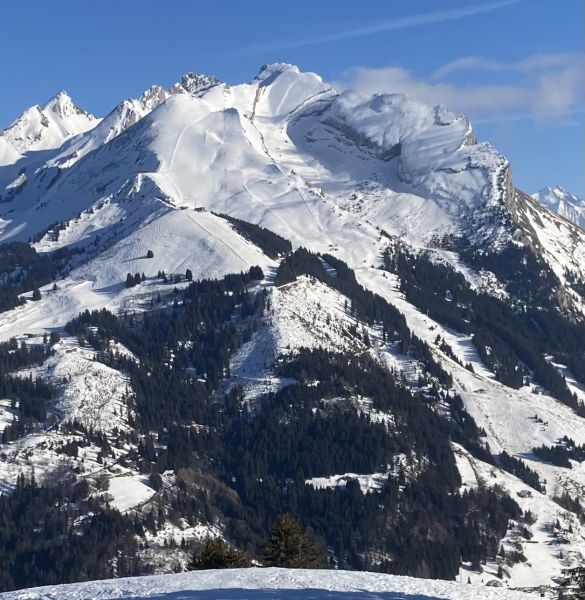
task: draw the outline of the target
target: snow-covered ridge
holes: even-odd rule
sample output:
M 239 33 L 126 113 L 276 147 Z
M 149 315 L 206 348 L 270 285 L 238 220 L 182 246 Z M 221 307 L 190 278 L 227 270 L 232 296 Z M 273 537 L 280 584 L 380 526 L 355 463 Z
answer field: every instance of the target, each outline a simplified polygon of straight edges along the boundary
M 531 596 L 524 593 L 452 582 L 418 579 L 374 573 L 342 571 L 264 568 L 201 571 L 162 576 L 142 577 L 53 586 L 0 594 L 2 600 L 88 600 L 139 599 L 154 598 L 158 600 L 211 600 L 215 598 L 229 598 L 243 600 L 281 599 L 286 600 L 347 600 L 351 599 L 376 600 L 476 600 L 528 600 Z
M 93 150 L 112 140 L 138 122 L 173 95 L 181 94 L 200 95 L 211 88 L 222 83 L 217 78 L 196 73 L 187 73 L 182 77 L 181 81 L 174 84 L 168 90 L 159 85 L 153 85 L 148 88 L 137 98 L 125 99 L 112 110 L 88 135 L 79 137 L 73 140 L 54 158 L 46 163 L 48 167 L 55 166 L 61 168 L 68 167 Z
M 179 94 L 199 95 L 223 82 L 214 77 L 191 72 L 184 75 L 180 81 L 171 86 L 168 90 L 158 85 L 153 85 L 148 88 L 137 98 L 124 99 L 103 120 L 95 117 L 75 104 L 67 92 L 61 91 L 42 106 L 35 105 L 26 110 L 7 128 L 0 131 L 0 166 L 14 164 L 27 152 L 32 151 L 56 149 L 67 143 L 54 158 L 48 160 L 47 166 L 68 167 L 92 150 L 109 141 L 133 125 L 172 95 Z M 85 136 L 78 136 L 87 132 L 92 132 Z

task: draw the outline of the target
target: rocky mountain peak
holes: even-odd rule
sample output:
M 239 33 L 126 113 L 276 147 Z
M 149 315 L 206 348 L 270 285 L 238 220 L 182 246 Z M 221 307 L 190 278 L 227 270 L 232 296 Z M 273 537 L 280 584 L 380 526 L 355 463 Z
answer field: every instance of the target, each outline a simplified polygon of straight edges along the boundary
M 199 94 L 204 92 L 215 86 L 222 84 L 221 80 L 215 77 L 195 72 L 188 72 L 182 77 L 180 82 L 175 83 L 170 89 L 171 94 L 189 93 L 190 94 Z

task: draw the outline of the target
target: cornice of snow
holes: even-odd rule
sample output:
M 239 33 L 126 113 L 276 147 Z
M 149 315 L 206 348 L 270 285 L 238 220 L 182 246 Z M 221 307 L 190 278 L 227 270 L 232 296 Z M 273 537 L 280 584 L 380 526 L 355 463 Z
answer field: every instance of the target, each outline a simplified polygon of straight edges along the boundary
M 254 80 L 262 81 L 274 75 L 279 74 L 285 71 L 289 71 L 299 75 L 301 72 L 298 66 L 288 63 L 270 63 L 270 64 L 262 64 L 257 74 L 254 78 Z

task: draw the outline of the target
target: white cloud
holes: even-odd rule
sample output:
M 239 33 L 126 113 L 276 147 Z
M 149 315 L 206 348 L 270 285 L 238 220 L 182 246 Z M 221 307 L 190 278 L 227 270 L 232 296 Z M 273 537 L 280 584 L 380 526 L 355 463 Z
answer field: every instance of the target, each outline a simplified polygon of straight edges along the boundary
M 483 57 L 479 56 L 474 56 L 464 57 L 454 60 L 439 68 L 431 75 L 432 79 L 442 79 L 449 75 L 460 72 L 478 70 L 504 73 L 504 72 L 529 74 L 535 72 L 539 72 L 553 69 L 572 68 L 578 61 L 583 59 L 581 54 L 571 53 L 556 53 L 552 54 L 534 54 L 520 61 L 512 63 L 504 63 Z
M 365 94 L 401 92 L 429 104 L 443 104 L 453 110 L 462 112 L 484 121 L 502 117 L 510 118 L 530 116 L 535 119 L 556 118 L 582 111 L 584 91 L 584 54 L 536 54 L 514 63 L 503 63 L 477 56 L 460 58 L 438 68 L 428 78 L 421 78 L 400 67 L 390 67 L 377 69 L 358 67 L 350 69 L 334 85 L 340 89 L 354 89 Z M 452 80 L 461 75 L 466 75 L 464 84 Z

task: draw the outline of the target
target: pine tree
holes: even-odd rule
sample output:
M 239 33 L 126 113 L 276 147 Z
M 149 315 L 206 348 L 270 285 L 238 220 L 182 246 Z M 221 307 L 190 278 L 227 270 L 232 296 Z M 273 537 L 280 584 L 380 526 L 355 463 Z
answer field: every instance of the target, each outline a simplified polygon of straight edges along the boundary
M 251 561 L 249 557 L 245 552 L 229 546 L 225 541 L 220 538 L 210 538 L 208 537 L 203 544 L 199 551 L 195 553 L 189 566 L 190 570 L 222 569 L 227 568 L 246 568 L 251 566 Z
M 250 278 L 254 281 L 260 281 L 264 278 L 264 274 L 260 266 L 252 266 L 250 269 Z
M 273 566 L 291 568 L 323 568 L 326 564 L 325 556 L 321 547 L 313 541 L 309 537 L 302 529 L 297 520 L 291 515 L 287 513 L 279 516 L 274 523 L 271 534 L 264 551 L 264 563 L 268 566 Z
M 566 578 L 561 585 L 559 592 L 559 599 L 568 600 L 585 600 L 585 566 L 580 566 L 569 569 L 563 569 L 562 573 Z
M 41 293 L 38 287 L 35 287 L 33 291 L 32 298 L 33 301 L 37 301 L 41 299 Z
M 153 472 L 149 477 L 149 483 L 152 488 L 153 489 L 157 492 L 159 492 L 163 487 L 163 483 L 162 478 L 160 474 Z

